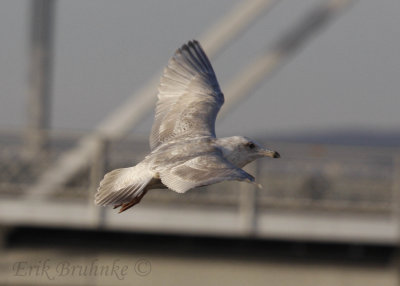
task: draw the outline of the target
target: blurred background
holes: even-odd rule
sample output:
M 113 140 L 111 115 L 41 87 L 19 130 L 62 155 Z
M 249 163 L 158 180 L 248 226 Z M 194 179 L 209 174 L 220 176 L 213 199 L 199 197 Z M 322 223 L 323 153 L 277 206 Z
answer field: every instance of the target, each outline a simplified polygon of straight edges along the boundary
M 0 285 L 11 285 L 348 285 L 399 285 L 400 209 L 400 80 L 399 1 L 291 0 L 203 1 L 171 0 L 166 1 L 90 0 L 1 0 L 0 8 L 0 182 Z M 215 127 L 219 136 L 243 135 L 254 138 L 283 155 L 280 160 L 260 160 L 246 167 L 264 187 L 260 190 L 246 183 L 228 182 L 194 190 L 182 195 L 162 190 L 151 191 L 139 205 L 121 214 L 111 208 L 95 207 L 93 199 L 98 183 L 108 170 L 135 165 L 149 152 L 148 137 L 154 112 L 157 86 L 162 69 L 177 48 L 190 39 L 198 39 L 211 60 L 226 98 Z

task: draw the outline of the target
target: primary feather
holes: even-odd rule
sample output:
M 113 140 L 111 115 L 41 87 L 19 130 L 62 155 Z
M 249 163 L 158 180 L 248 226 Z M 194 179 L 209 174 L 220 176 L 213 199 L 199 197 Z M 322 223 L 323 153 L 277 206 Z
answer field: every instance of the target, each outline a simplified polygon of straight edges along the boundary
M 155 117 L 150 137 L 150 146 L 152 150 L 161 144 L 178 137 L 210 136 L 215 137 L 215 122 L 218 112 L 224 101 L 223 95 L 221 91 L 213 69 L 206 55 L 200 45 L 197 41 L 192 41 L 177 50 L 175 54 L 170 60 L 161 78 L 158 95 L 158 101 L 156 107 Z

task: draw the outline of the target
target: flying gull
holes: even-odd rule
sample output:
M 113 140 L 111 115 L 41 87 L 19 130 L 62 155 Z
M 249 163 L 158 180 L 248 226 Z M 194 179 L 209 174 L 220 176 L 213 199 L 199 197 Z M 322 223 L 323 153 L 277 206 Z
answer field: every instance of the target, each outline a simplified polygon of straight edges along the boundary
M 215 121 L 219 110 L 224 102 L 224 96 L 220 89 L 216 76 L 209 60 L 199 43 L 193 39 L 178 49 L 170 60 L 162 75 L 158 90 L 158 101 L 156 107 L 155 117 L 150 136 L 150 144 L 151 152 L 139 163 L 133 167 L 117 169 L 106 174 L 102 180 L 95 196 L 95 203 L 102 206 L 113 205 L 122 212 L 139 203 L 149 189 L 168 188 L 181 194 L 191 189 L 228 180 L 234 180 L 254 183 L 254 177 L 240 168 L 258 158 L 265 157 L 280 158 L 279 153 L 264 148 L 254 140 L 241 136 L 237 136 L 222 138 L 216 138 L 215 131 Z

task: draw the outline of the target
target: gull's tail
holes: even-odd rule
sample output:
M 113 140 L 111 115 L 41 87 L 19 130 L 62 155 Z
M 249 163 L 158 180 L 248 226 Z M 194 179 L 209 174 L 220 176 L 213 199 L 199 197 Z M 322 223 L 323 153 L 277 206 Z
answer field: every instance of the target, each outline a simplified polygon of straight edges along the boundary
M 140 201 L 147 191 L 146 187 L 153 177 L 153 174 L 146 168 L 141 163 L 133 167 L 117 169 L 106 174 L 102 180 L 95 196 L 95 204 L 103 206 L 110 205 L 114 205 L 117 207 L 121 206 L 121 212 L 140 202 Z

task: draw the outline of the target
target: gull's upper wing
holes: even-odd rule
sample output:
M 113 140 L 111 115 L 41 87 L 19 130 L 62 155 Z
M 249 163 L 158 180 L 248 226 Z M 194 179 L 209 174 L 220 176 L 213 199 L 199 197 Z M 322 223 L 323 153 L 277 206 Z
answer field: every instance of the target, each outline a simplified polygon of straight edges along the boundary
M 150 146 L 152 150 L 161 144 L 170 140 L 182 136 L 186 138 L 197 136 L 208 136 L 215 137 L 215 121 L 218 112 L 224 101 L 224 98 L 212 67 L 206 55 L 198 42 L 194 40 L 184 45 L 176 51 L 174 55 L 170 60 L 162 75 L 159 87 L 158 100 L 156 108 L 155 117 L 150 137 Z
M 184 162 L 179 163 L 164 169 L 159 172 L 162 183 L 170 189 L 179 193 L 183 193 L 192 188 L 208 185 L 228 180 L 233 180 L 253 182 L 255 178 L 243 170 L 233 165 L 227 161 L 217 152 L 205 154 L 193 158 Z

